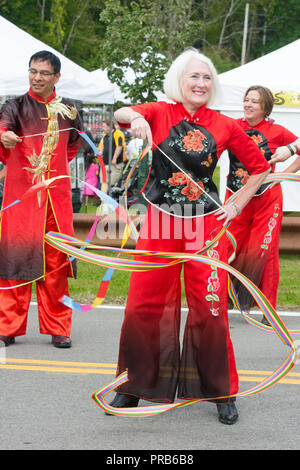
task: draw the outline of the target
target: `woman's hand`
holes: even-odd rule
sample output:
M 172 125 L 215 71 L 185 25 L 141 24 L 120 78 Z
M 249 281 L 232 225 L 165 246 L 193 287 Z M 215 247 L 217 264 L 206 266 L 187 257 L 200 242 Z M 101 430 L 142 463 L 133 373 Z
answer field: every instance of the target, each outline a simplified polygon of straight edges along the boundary
M 132 119 L 130 124 L 131 124 L 132 135 L 137 138 L 145 140 L 147 140 L 149 145 L 152 147 L 152 134 L 151 129 L 148 123 L 143 116 L 137 116 Z
M 225 219 L 224 224 L 224 225 L 231 220 L 241 213 L 241 209 L 234 203 L 230 203 L 222 206 L 215 214 L 216 216 L 220 215 L 217 218 L 217 220 L 221 220 Z
M 270 172 L 270 168 L 262 173 L 250 176 L 242 191 L 238 194 L 234 201 L 235 202 L 228 202 L 228 204 L 224 204 L 215 214 L 217 216 L 217 220 L 221 220 L 225 219 L 224 225 L 231 220 L 241 213 L 242 210 L 250 200 L 254 196 L 256 192 L 263 183 L 266 177 Z
M 282 162 L 286 161 L 290 156 L 291 158 L 291 152 L 286 145 L 281 147 L 278 147 L 275 152 L 272 156 L 269 162 L 271 165 L 275 163 Z
M 149 124 L 143 116 L 135 111 L 129 107 L 122 107 L 115 112 L 114 115 L 117 122 L 125 124 L 130 124 L 131 130 L 133 136 L 140 139 L 147 140 L 149 145 L 152 147 L 153 142 L 151 129 Z

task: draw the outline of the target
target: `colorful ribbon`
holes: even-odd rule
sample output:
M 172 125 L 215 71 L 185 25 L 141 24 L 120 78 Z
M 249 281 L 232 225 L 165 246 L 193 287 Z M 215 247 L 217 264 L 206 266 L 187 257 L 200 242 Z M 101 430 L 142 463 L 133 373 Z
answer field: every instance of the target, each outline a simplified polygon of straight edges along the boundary
M 247 390 L 238 393 L 234 396 L 241 397 L 245 397 L 259 393 L 265 390 L 276 383 L 288 373 L 295 365 L 297 354 L 295 345 L 285 325 L 272 306 L 260 290 L 249 280 L 239 272 L 220 261 L 214 260 L 216 266 L 224 269 L 238 278 L 251 293 L 263 313 L 267 318 L 283 343 L 291 348 L 291 352 L 286 359 L 276 371 L 267 378 L 257 385 Z M 132 408 L 117 409 L 112 407 L 106 402 L 104 396 L 128 380 L 127 372 L 124 372 L 107 386 L 101 388 L 92 395 L 93 400 L 106 412 L 118 415 L 138 417 L 155 415 L 175 408 L 197 403 L 207 399 L 196 399 L 180 403 Z M 159 256 L 176 257 L 184 256 L 187 260 L 191 259 L 210 264 L 211 260 L 209 258 L 198 256 L 183 255 L 179 253 L 168 254 L 164 253 Z M 228 398 L 227 397 L 216 397 L 212 399 Z
M 296 356 L 296 348 L 290 333 L 286 327 L 282 320 L 268 300 L 255 284 L 229 265 L 221 261 L 214 259 L 214 265 L 225 270 L 237 278 L 250 292 L 258 306 L 269 322 L 283 343 L 291 348 L 291 352 L 282 365 L 272 374 L 258 385 L 236 395 L 245 397 L 262 391 L 273 385 L 288 373 L 295 364 Z M 159 252 L 159 256 L 167 259 L 171 259 L 171 261 L 164 263 L 149 262 L 126 259 L 117 259 L 101 255 L 97 255 L 93 253 L 88 257 L 88 253 L 82 254 L 76 245 L 80 245 L 80 241 L 69 236 L 67 240 L 63 235 L 50 232 L 45 236 L 48 243 L 60 250 L 72 255 L 76 255 L 81 258 L 87 259 L 96 264 L 108 266 L 114 269 L 141 271 L 152 269 L 158 269 L 169 266 L 174 263 L 178 263 L 192 260 L 204 263 L 210 265 L 212 260 L 206 256 L 194 254 Z M 191 400 L 183 403 L 161 405 L 124 409 L 119 409 L 111 407 L 104 399 L 106 394 L 128 380 L 127 373 L 123 373 L 108 385 L 96 391 L 92 396 L 95 402 L 106 412 L 126 416 L 147 416 L 160 413 L 177 407 L 186 406 L 204 400 L 204 399 Z M 134 250 L 126 250 L 122 249 L 123 254 L 157 256 L 157 252 Z M 86 248 L 95 249 L 95 245 L 84 244 Z M 98 247 L 99 250 L 107 250 L 107 247 Z M 213 399 L 228 398 L 226 397 L 214 397 Z M 108 251 L 117 251 L 115 248 Z
M 100 265 L 106 265 L 108 269 L 103 279 L 102 287 L 109 282 L 114 269 L 142 271 L 142 270 L 157 269 L 192 260 L 211 265 L 211 259 L 204 255 L 209 248 L 213 246 L 226 232 L 230 222 L 226 223 L 216 237 L 195 254 L 142 251 L 138 250 L 128 250 L 123 248 L 131 230 L 137 236 L 136 230 L 124 208 L 102 191 L 89 185 L 103 201 L 112 206 L 117 216 L 126 221 L 126 227 L 123 236 L 121 249 L 116 249 L 92 245 L 89 238 L 84 242 L 68 236 L 51 232 L 45 234 L 45 241 L 60 250 L 74 257 Z M 251 294 L 260 309 L 269 322 L 270 327 L 254 321 L 248 315 L 243 314 L 249 323 L 266 331 L 273 330 L 285 345 L 291 348 L 290 353 L 278 369 L 266 379 L 257 385 L 235 395 L 245 397 L 258 393 L 275 384 L 290 371 L 295 364 L 297 355 L 296 347 L 289 331 L 269 301 L 253 282 L 229 265 L 221 261 L 214 259 L 214 265 L 225 270 L 239 280 Z M 103 398 L 111 391 L 129 379 L 126 371 L 108 385 L 97 390 L 92 396 L 95 402 L 106 412 L 118 415 L 139 417 L 155 415 L 172 409 L 185 406 L 199 402 L 206 399 L 195 399 L 178 403 L 132 408 L 124 408 L 120 409 L 112 407 Z M 95 250 L 115 251 L 119 254 L 123 253 L 131 255 L 141 254 L 151 256 L 158 256 L 171 260 L 164 263 L 148 262 L 128 259 L 114 258 L 87 252 L 88 248 Z M 1 210 L 4 211 L 38 191 L 46 189 L 54 180 L 69 177 L 64 175 L 43 181 L 32 187 L 19 199 Z M 275 173 L 270 175 L 265 179 L 264 183 L 284 181 L 300 181 L 300 175 L 296 174 Z M 76 129 L 91 146 L 99 157 L 99 152 L 86 134 Z M 226 202 L 225 206 L 236 199 L 242 188 L 231 196 Z M 105 287 L 100 293 L 100 288 L 97 297 L 101 302 L 105 293 Z M 105 176 L 105 167 L 101 158 L 100 164 Z M 99 216 L 98 214 L 92 229 L 94 231 Z M 227 397 L 228 396 L 211 398 L 213 400 Z M 105 189 L 106 175 L 103 179 Z M 83 311 L 83 306 L 78 306 Z
M 85 312 L 89 311 L 103 303 L 114 272 L 114 268 L 108 268 L 102 279 L 96 296 L 94 300 L 91 304 L 80 304 L 68 296 L 64 296 L 59 300 L 70 308 Z M 135 226 L 126 210 L 114 200 L 107 196 L 105 193 L 101 192 L 89 184 L 86 183 L 98 196 L 103 202 L 107 203 L 126 224 L 122 239 L 121 248 L 124 247 L 130 236 L 131 229 L 136 240 L 138 239 L 138 233 Z M 127 207 L 127 190 L 130 179 L 136 167 L 139 163 L 147 154 L 150 148 L 148 145 L 139 155 L 127 176 L 125 183 L 125 207 Z M 96 153 L 97 150 L 93 144 L 93 149 Z M 120 253 L 116 256 L 119 257 Z

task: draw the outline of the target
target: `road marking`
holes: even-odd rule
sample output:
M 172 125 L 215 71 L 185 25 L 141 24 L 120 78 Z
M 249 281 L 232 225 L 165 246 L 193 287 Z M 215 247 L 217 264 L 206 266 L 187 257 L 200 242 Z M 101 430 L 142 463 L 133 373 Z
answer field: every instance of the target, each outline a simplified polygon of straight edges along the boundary
M 118 310 L 122 312 L 126 308 L 122 305 L 118 305 L 102 304 L 100 305 L 95 307 L 95 309 L 99 309 L 106 310 L 104 309 L 113 310 Z M 291 310 L 292 311 L 282 311 L 278 310 L 277 313 L 281 316 L 300 317 L 300 312 Z M 228 310 L 229 315 L 230 314 L 237 314 L 241 315 L 241 312 L 238 310 L 232 309 L 234 310 Z M 262 315 L 262 312 L 259 310 L 251 310 L 251 315 Z M 181 311 L 185 313 L 189 311 L 187 307 L 182 307 Z M 36 306 L 37 306 L 37 302 L 36 301 L 32 301 L 29 305 Z
M 116 364 L 110 363 L 78 362 L 29 359 L 15 358 L 5 358 L 4 361 L 0 365 L 0 369 L 5 370 L 15 370 L 26 371 L 43 372 L 62 373 L 93 374 L 116 375 Z M 238 369 L 239 380 L 242 382 L 260 382 L 273 373 L 272 371 L 239 370 Z M 300 385 L 300 372 L 290 372 L 282 379 L 278 383 L 290 384 L 295 385 Z
M 34 364 L 60 365 L 76 366 L 89 367 L 107 367 L 116 368 L 116 364 L 107 363 L 81 362 L 60 361 L 46 360 L 27 359 L 17 358 L 5 358 L 6 362 Z

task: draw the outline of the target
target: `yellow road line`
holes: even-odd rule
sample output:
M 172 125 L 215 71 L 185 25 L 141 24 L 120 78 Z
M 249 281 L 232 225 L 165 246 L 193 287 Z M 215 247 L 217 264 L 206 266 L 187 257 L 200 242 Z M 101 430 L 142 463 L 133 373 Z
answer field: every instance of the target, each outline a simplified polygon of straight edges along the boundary
M 112 368 L 117 366 L 116 364 L 106 363 L 98 363 L 76 362 L 64 361 L 42 360 L 30 359 L 10 358 L 6 358 L 5 357 L 4 362 L 15 363 L 36 364 L 60 365 L 74 366 L 89 367 L 110 367 Z
M 244 382 L 259 382 L 263 381 L 266 377 L 254 376 L 240 376 L 239 374 L 239 381 Z M 289 384 L 300 385 L 300 380 L 295 379 L 291 379 L 283 378 L 278 381 L 278 383 L 284 383 Z
M 13 370 L 39 371 L 50 372 L 76 373 L 93 374 L 115 374 L 117 370 L 113 369 L 107 369 L 109 368 L 104 369 L 98 368 L 94 369 L 90 368 L 81 368 L 77 367 L 69 368 L 65 367 L 41 366 L 36 365 L 32 366 L 26 365 L 16 365 L 0 364 L 0 369 Z
M 248 374 L 250 373 L 256 375 L 256 374 L 261 375 L 269 375 L 274 372 L 270 371 L 264 371 L 242 370 L 238 370 L 238 373 L 243 374 Z M 300 373 L 295 372 L 291 372 L 286 375 L 291 376 L 300 377 Z
M 103 374 L 116 375 L 116 364 L 110 363 L 78 362 L 30 359 L 12 358 L 5 358 L 1 364 L 0 362 L 0 369 L 7 370 L 39 371 L 43 372 L 62 373 L 95 374 Z M 273 373 L 272 371 L 239 370 L 238 369 L 239 379 L 242 382 L 260 382 Z M 278 382 L 280 383 L 300 385 L 300 373 L 296 372 L 291 372 Z

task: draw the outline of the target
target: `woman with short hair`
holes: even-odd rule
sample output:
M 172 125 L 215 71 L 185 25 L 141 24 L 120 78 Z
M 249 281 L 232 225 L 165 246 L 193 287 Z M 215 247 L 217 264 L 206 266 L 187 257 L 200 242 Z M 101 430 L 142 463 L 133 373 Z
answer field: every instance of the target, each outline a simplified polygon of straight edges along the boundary
M 229 230 L 236 239 L 237 245 L 233 266 L 256 284 L 276 309 L 278 285 L 279 281 L 279 245 L 283 211 L 283 200 L 281 184 L 263 184 L 242 213 L 232 221 Z M 244 117 L 236 120 L 243 130 L 257 145 L 266 161 L 270 161 L 277 148 L 286 145 L 286 151 L 291 154 L 300 153 L 294 142 L 297 138 L 294 134 L 284 127 L 276 123 L 269 117 L 273 109 L 274 99 L 270 90 L 262 86 L 250 86 L 244 96 Z M 233 152 L 229 150 L 230 165 L 227 180 L 227 186 L 226 199 L 239 189 L 243 187 L 249 177 L 249 173 Z M 250 294 L 240 282 L 233 280 L 241 309 L 249 314 L 253 300 Z M 298 169 L 292 165 L 284 172 L 293 172 Z M 268 323 L 264 316 L 261 322 Z M 272 165 L 273 172 L 276 165 Z M 284 154 L 283 148 L 279 151 Z
M 169 99 L 175 103 L 158 102 L 120 108 L 114 115 L 121 126 L 130 127 L 135 138 L 147 139 L 153 149 L 151 169 L 142 192 L 149 204 L 146 218 L 137 243 L 137 249 L 161 252 L 179 252 L 192 253 L 201 249 L 206 241 L 214 239 L 226 221 L 234 218 L 251 198 L 269 172 L 269 165 L 250 138 L 243 132 L 234 120 L 208 108 L 217 99 L 220 89 L 216 72 L 211 60 L 194 49 L 189 49 L 181 54 L 172 64 L 166 76 L 164 90 Z M 124 321 L 122 326 L 117 375 L 128 369 L 128 382 L 117 388 L 117 394 L 111 405 L 117 408 L 136 406 L 140 398 L 156 402 L 173 402 L 178 388 L 178 397 L 185 400 L 202 398 L 217 404 L 220 422 L 233 424 L 238 418 L 233 396 L 238 392 L 238 380 L 233 349 L 229 333 L 227 313 L 227 272 L 213 266 L 213 259 L 227 260 L 227 246 L 226 237 L 222 237 L 217 244 L 206 255 L 211 258 L 211 265 L 205 265 L 193 260 L 183 263 L 185 289 L 189 309 L 181 354 L 179 340 L 181 304 L 181 263 L 149 272 L 132 272 Z M 227 147 L 236 153 L 251 173 L 245 190 L 234 203 L 223 208 L 212 176 L 220 155 Z M 154 256 L 153 262 L 166 262 L 165 257 Z M 149 261 L 149 257 L 138 256 L 137 259 Z

